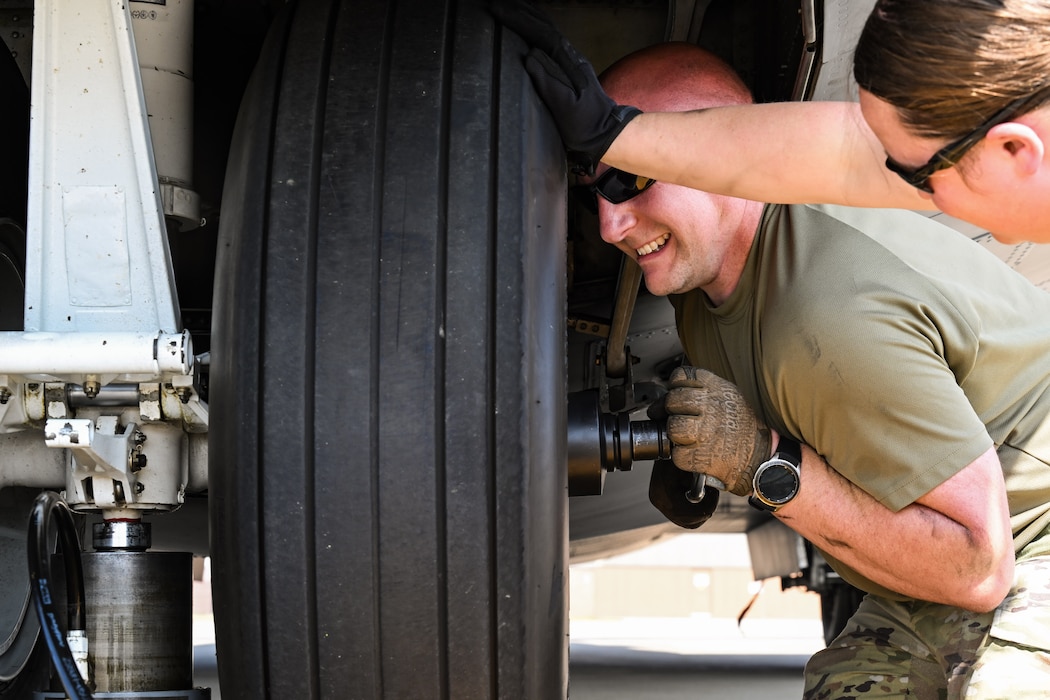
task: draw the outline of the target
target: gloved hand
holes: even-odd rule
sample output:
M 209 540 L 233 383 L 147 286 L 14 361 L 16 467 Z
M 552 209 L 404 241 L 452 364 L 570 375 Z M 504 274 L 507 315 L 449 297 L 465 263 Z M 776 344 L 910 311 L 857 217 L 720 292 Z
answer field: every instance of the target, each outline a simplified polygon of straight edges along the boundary
M 667 433 L 673 444 L 671 457 L 681 470 L 702 473 L 722 481 L 729 492 L 745 497 L 752 493 L 754 472 L 761 463 L 769 459 L 771 444 L 770 431 L 756 416 L 735 385 L 705 370 L 692 367 L 678 367 L 672 372 L 669 383 L 670 389 L 664 400 L 664 408 L 668 414 Z
M 492 12 L 496 19 L 521 36 L 531 48 L 525 60 L 525 67 L 532 79 L 535 88 L 553 116 L 573 166 L 590 175 L 612 143 L 631 119 L 642 112 L 636 108 L 617 104 L 603 90 L 590 63 L 562 36 L 547 17 L 525 0 L 493 0 Z
M 678 469 L 671 460 L 656 460 L 653 465 L 649 489 L 649 500 L 669 520 L 682 528 L 691 529 L 700 528 L 713 514 L 719 501 L 719 490 L 708 487 L 699 503 L 690 502 L 685 494 L 693 488 L 695 474 Z

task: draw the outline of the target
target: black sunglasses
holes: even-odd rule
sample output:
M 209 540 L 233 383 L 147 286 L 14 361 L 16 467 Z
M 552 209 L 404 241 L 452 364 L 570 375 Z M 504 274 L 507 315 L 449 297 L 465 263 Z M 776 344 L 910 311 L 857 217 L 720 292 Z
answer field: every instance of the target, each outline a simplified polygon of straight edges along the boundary
M 613 204 L 620 204 L 637 196 L 656 183 L 655 179 L 639 176 L 614 168 L 610 167 L 590 184 L 581 185 L 574 188 L 576 194 L 592 213 L 597 213 L 597 205 L 596 194 Z
M 967 152 L 975 146 L 994 127 L 1018 115 L 1020 111 L 1038 96 L 1042 96 L 1042 91 L 1034 95 L 1027 95 L 1012 102 L 968 134 L 950 143 L 936 152 L 924 165 L 914 169 L 908 168 L 887 156 L 885 164 L 888 169 L 898 175 L 910 185 L 933 195 L 933 189 L 928 180 L 935 172 L 955 166 Z

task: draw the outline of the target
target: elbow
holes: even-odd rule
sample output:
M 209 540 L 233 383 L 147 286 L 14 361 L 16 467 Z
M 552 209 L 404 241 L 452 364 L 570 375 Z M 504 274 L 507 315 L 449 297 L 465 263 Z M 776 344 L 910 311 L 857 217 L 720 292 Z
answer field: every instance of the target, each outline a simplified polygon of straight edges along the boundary
M 1015 576 L 1015 555 L 1013 537 L 1004 502 L 1001 517 L 987 519 L 969 528 L 967 542 L 958 563 L 958 585 L 955 589 L 959 598 L 955 605 L 977 613 L 989 612 L 997 608 L 1007 596 L 1014 584 Z
M 997 586 L 993 587 L 988 587 L 983 590 L 975 590 L 972 595 L 968 595 L 965 601 L 961 602 L 956 606 L 975 613 L 986 613 L 995 610 L 1005 598 L 1009 590 L 1009 586 L 1004 587 Z
M 1014 579 L 1014 555 L 1012 548 L 1000 556 L 996 557 L 992 565 L 986 569 L 984 575 L 969 577 L 959 577 L 965 582 L 963 590 L 960 591 L 961 600 L 955 604 L 965 609 L 978 613 L 990 612 L 999 606 L 1011 589 Z

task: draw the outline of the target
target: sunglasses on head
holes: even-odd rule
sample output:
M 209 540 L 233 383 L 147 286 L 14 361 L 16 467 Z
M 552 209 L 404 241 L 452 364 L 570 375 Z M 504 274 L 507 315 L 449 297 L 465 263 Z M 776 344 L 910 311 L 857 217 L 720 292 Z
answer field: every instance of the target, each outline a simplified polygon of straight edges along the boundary
M 591 183 L 574 188 L 577 194 L 592 213 L 597 213 L 597 203 L 596 196 L 600 196 L 613 204 L 620 204 L 637 196 L 656 183 L 655 179 L 639 176 L 614 168 L 610 167 Z
M 898 175 L 910 185 L 925 192 L 933 194 L 933 189 L 928 179 L 936 172 L 955 166 L 969 150 L 985 137 L 992 128 L 1017 116 L 1021 109 L 1034 100 L 1037 95 L 1027 95 L 1012 102 L 968 134 L 950 143 L 936 152 L 924 165 L 914 169 L 905 167 L 887 156 L 885 164 L 888 169 Z

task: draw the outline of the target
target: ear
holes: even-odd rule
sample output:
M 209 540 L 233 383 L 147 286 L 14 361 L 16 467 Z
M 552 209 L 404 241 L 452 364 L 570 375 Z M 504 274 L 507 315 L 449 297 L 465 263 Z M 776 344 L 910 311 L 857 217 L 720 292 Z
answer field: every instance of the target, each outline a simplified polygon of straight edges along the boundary
M 991 149 L 1009 158 L 1012 167 L 1020 176 L 1033 176 L 1042 165 L 1045 154 L 1046 144 L 1038 131 L 1030 126 L 1017 122 L 1007 122 L 993 127 L 985 138 Z

